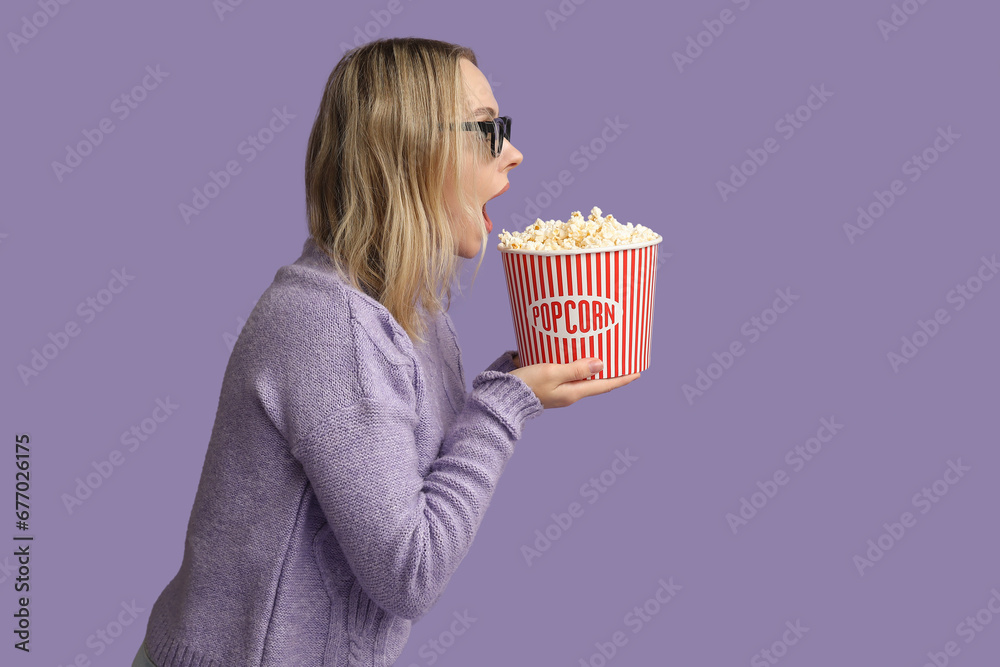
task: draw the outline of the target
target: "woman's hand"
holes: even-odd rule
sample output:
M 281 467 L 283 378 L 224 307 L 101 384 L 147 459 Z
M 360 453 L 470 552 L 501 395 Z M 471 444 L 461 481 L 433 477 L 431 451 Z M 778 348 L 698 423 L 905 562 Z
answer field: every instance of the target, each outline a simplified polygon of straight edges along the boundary
M 514 363 L 519 367 L 509 373 L 519 377 L 528 385 L 539 399 L 545 409 L 569 406 L 584 397 L 605 393 L 627 384 L 641 376 L 640 372 L 625 376 L 596 380 L 587 379 L 601 370 L 591 371 L 589 364 L 594 359 L 590 358 L 580 359 L 574 362 L 559 364 L 545 363 L 521 367 L 519 359 L 514 355 Z

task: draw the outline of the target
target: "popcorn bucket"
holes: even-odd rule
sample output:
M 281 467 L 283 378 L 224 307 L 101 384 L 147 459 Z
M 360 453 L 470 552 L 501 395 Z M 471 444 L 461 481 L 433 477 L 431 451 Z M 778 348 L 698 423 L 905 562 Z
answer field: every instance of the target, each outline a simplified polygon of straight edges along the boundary
M 597 357 L 604 361 L 604 368 L 594 379 L 622 376 L 647 370 L 650 360 L 658 244 L 664 239 L 661 235 L 657 240 L 627 245 L 571 250 L 540 251 L 500 248 L 521 366 L 542 363 L 568 363 L 582 358 Z

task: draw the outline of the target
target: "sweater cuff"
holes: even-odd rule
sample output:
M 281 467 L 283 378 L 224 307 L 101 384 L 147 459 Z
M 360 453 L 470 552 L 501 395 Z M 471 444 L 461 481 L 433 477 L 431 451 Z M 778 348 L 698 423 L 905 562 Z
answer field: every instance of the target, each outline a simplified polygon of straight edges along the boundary
M 487 369 L 473 379 L 473 390 L 469 397 L 482 405 L 509 430 L 515 440 L 520 439 L 523 426 L 525 421 L 542 413 L 544 408 L 540 401 L 528 385 L 520 378 L 507 372 Z M 513 363 L 508 358 L 508 362 L 514 368 Z
M 518 368 L 518 367 L 513 361 L 513 357 L 517 354 L 517 350 L 508 350 L 486 368 L 487 371 L 497 371 L 507 373 Z

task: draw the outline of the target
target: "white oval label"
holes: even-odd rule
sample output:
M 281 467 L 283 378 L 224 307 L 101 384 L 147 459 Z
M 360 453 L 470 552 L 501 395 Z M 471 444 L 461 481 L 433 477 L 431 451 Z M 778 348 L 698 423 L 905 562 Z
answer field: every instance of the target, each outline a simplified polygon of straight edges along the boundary
M 599 334 L 612 328 L 621 320 L 622 312 L 621 304 L 614 300 L 605 297 L 580 295 L 567 297 L 548 297 L 532 302 L 528 307 L 528 323 L 537 330 L 548 335 L 566 338 L 584 338 Z

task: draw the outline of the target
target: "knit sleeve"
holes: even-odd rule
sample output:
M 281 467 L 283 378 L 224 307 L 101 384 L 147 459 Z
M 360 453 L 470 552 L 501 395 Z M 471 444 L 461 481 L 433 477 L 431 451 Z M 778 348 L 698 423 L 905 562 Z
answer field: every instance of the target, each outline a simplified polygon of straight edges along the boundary
M 499 370 L 486 370 L 476 376 L 464 406 L 444 436 L 439 453 L 425 477 L 419 474 L 415 433 L 419 421 L 411 367 L 391 364 L 377 368 L 385 377 L 367 378 L 385 389 L 335 411 L 293 445 L 293 454 L 300 460 L 349 565 L 370 598 L 390 613 L 413 620 L 425 614 L 437 599 L 468 551 L 526 419 L 540 414 L 544 408 L 530 388 L 518 377 Z
M 517 354 L 517 350 L 507 350 L 492 363 L 488 366 L 486 370 L 494 370 L 507 373 L 519 367 L 512 361 Z

